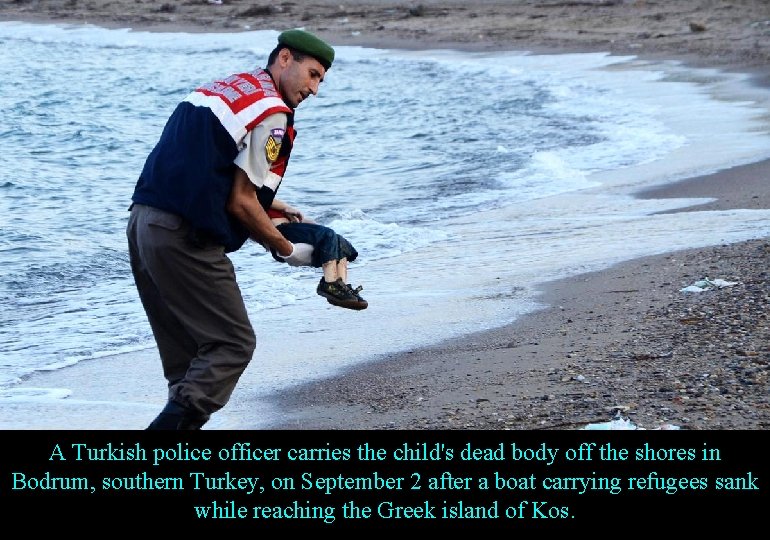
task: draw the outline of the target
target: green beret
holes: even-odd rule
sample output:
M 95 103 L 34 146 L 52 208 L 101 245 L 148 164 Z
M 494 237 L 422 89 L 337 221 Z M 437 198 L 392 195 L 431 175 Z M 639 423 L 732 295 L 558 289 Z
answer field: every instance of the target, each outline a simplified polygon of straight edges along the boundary
M 335 56 L 335 52 L 332 47 L 316 36 L 306 31 L 296 29 L 283 31 L 278 37 L 278 44 L 284 46 L 288 47 L 302 53 L 312 56 L 322 64 L 327 71 L 330 68 Z

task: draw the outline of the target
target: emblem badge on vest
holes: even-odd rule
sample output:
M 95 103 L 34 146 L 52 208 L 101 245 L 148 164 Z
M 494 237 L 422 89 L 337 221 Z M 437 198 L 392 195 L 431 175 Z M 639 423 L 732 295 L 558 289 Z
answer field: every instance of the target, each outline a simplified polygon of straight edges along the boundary
M 265 151 L 267 160 L 272 163 L 277 159 L 280 152 L 283 137 L 285 133 L 285 129 L 272 129 L 265 144 Z

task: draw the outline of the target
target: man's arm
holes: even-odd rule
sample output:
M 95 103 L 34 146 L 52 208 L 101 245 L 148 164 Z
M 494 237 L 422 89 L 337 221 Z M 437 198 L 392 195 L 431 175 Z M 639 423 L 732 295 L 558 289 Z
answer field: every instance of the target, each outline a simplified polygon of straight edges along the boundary
M 258 200 L 254 185 L 242 169 L 236 166 L 233 185 L 227 207 L 228 212 L 241 222 L 249 231 L 253 239 L 274 250 L 283 257 L 291 255 L 294 246 L 279 232 L 265 212 Z

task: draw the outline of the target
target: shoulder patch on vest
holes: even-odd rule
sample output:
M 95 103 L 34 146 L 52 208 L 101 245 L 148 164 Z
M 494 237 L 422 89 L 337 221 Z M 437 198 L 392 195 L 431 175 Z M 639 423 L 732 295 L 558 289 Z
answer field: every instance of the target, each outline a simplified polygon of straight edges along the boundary
M 282 140 L 285 134 L 285 130 L 281 128 L 276 128 L 271 130 L 269 135 L 265 144 L 265 152 L 268 162 L 272 163 L 277 159 L 281 148 Z

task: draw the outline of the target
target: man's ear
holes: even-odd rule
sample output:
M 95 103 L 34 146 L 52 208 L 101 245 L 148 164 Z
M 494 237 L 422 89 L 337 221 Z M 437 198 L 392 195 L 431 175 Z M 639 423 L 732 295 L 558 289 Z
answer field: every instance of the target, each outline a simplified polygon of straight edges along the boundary
M 280 67 L 286 67 L 291 59 L 292 57 L 291 52 L 288 48 L 284 48 L 279 51 L 278 58 Z

